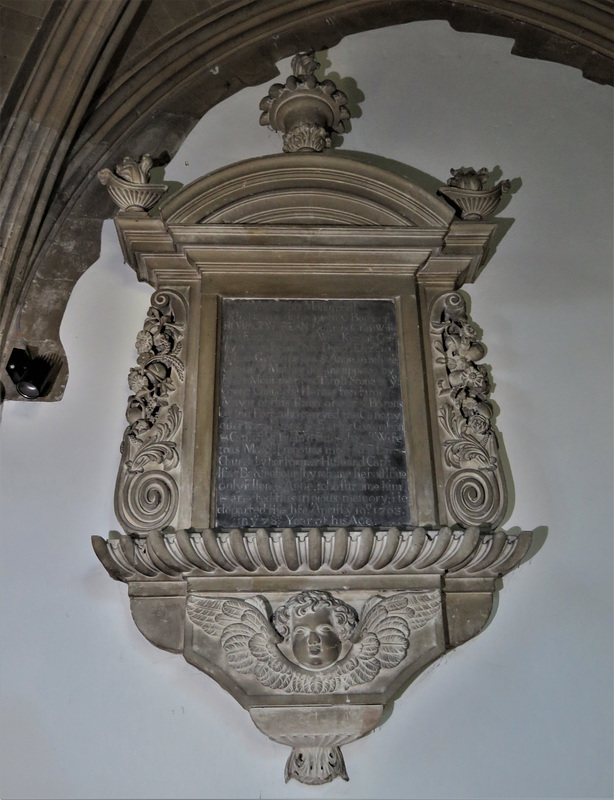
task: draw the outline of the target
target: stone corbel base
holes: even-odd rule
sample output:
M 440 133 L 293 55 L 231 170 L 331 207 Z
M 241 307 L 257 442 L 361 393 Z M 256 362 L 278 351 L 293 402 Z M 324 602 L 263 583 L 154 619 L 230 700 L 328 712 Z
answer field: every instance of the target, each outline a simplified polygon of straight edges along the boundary
M 529 548 L 532 532 L 484 534 L 477 529 L 416 530 L 260 530 L 154 532 L 136 537 L 116 534 L 107 541 L 93 536 L 94 550 L 112 577 L 128 583 L 132 615 L 140 631 L 150 642 L 167 651 L 183 654 L 187 661 L 215 679 L 247 709 L 257 727 L 271 739 L 292 748 L 284 776 L 312 785 L 348 777 L 340 747 L 365 735 L 379 723 L 385 704 L 427 665 L 480 632 L 491 615 L 497 578 L 517 566 Z M 315 662 L 297 640 L 301 624 L 314 639 L 330 637 L 329 661 Z M 315 612 L 326 632 L 312 623 Z

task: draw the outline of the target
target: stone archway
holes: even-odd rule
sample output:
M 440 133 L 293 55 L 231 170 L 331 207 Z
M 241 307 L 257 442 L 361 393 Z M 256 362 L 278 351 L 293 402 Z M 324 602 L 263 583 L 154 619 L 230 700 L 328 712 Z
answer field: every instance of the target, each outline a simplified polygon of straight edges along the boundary
M 416 20 L 445 19 L 455 28 L 515 38 L 514 53 L 558 61 L 583 69 L 585 76 L 601 83 L 611 81 L 612 12 L 580 0 L 565 3 L 509 2 L 502 0 L 398 0 L 392 3 L 379 0 L 313 0 L 309 2 L 258 0 L 249 3 L 213 4 L 198 13 L 166 0 L 70 0 L 64 4 L 50 3 L 48 15 L 5 102 L 2 178 L 3 252 L 0 338 L 4 346 L 3 362 L 18 337 L 36 350 L 63 355 L 58 328 L 75 281 L 97 259 L 102 221 L 112 214 L 111 205 L 91 183 L 95 171 L 129 152 L 158 151 L 162 142 L 172 156 L 190 130 L 209 109 L 244 86 L 262 82 L 276 75 L 275 61 L 307 46 L 330 47 L 350 33 Z M 46 400 L 60 400 L 68 373 L 65 363 Z M 6 399 L 19 399 L 11 385 L 6 386 Z

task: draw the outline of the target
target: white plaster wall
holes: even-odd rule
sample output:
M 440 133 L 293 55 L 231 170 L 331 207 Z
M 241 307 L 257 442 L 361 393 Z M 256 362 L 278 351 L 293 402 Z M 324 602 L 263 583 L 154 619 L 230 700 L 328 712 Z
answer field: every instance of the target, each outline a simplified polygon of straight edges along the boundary
M 546 545 L 530 561 L 506 579 L 497 615 L 484 633 L 428 669 L 397 701 L 390 719 L 370 736 L 344 748 L 351 783 L 336 782 L 317 789 L 282 782 L 287 749 L 265 740 L 231 697 L 179 657 L 159 651 L 142 638 L 130 619 L 126 587 L 109 579 L 90 547 L 89 537 L 115 528 L 113 490 L 134 339 L 147 310 L 149 292 L 123 263 L 111 221 L 104 226 L 101 257 L 76 286 L 61 329 L 72 372 L 64 400 L 58 404 L 7 403 L 0 431 L 2 454 L 1 798 L 589 798 L 612 797 L 612 296 L 611 90 L 585 81 L 573 68 L 512 57 L 510 40 L 455 32 L 444 22 L 427 22 L 351 36 L 329 53 L 332 72 L 355 79 L 365 98 L 342 149 L 376 154 L 445 180 L 452 165 L 501 166 L 507 178 L 522 177 L 522 187 L 501 215 L 515 221 L 471 293 L 474 319 L 483 329 L 496 384 L 494 399 L 501 407 L 499 422 L 514 478 L 515 503 L 507 529 L 547 527 Z M 198 126 L 167 170 L 166 179 L 186 182 L 234 160 L 279 151 L 278 136 L 258 127 L 258 103 L 267 87 L 247 89 L 213 110 Z

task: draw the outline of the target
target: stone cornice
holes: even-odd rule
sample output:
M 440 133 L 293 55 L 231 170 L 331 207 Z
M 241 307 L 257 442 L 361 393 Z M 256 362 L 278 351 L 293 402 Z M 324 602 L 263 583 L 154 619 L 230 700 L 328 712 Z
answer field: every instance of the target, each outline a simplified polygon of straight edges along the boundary
M 355 575 L 447 575 L 457 578 L 494 578 L 506 574 L 518 565 L 529 549 L 533 534 L 527 530 L 515 535 L 502 532 L 483 534 L 475 527 L 459 530 L 443 527 L 435 530 L 416 529 L 286 529 L 273 531 L 249 529 L 162 532 L 154 531 L 139 537 L 112 533 L 107 541 L 98 536 L 91 537 L 96 554 L 112 577 L 123 582 L 184 580 L 188 578 L 289 576 L 342 575 L 351 581 Z

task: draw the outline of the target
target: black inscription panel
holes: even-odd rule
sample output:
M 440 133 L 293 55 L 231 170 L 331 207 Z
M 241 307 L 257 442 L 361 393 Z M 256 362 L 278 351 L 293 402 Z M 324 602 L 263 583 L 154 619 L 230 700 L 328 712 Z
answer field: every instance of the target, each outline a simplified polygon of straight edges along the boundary
M 395 307 L 392 301 L 364 300 L 227 300 L 223 301 L 216 513 L 217 527 L 364 526 L 409 524 L 409 505 Z

